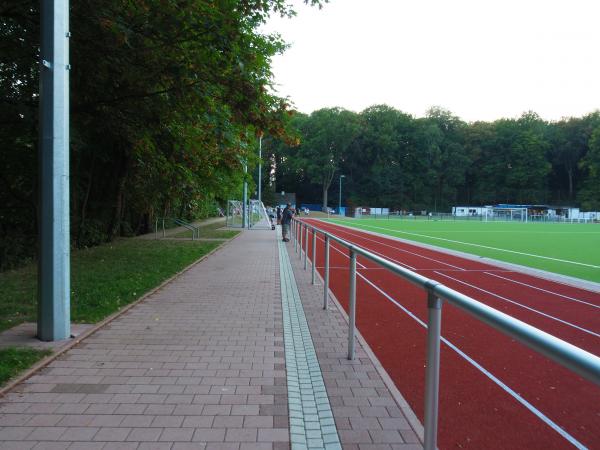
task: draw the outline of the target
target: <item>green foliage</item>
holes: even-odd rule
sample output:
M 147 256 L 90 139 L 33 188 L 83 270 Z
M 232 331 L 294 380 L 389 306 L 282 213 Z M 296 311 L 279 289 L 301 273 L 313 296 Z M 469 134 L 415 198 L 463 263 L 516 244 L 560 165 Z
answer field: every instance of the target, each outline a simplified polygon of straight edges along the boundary
M 9 380 L 17 375 L 24 370 L 51 353 L 51 350 L 39 350 L 28 348 L 6 348 L 4 349 L 0 349 L 0 385 L 4 384 Z
M 285 100 L 272 95 L 271 57 L 287 47 L 278 35 L 264 35 L 258 30 L 271 14 L 293 17 L 294 9 L 284 0 L 223 1 L 197 0 L 82 0 L 71 3 L 71 211 L 73 244 L 84 247 L 112 240 L 118 236 L 147 232 L 154 217 L 177 216 L 188 219 L 204 217 L 230 197 L 237 197 L 244 177 L 240 161 L 257 162 L 249 155 L 255 152 L 256 136 L 262 132 L 278 137 L 285 135 L 289 109 Z M 0 8 L 0 147 L 3 163 L 0 167 L 0 271 L 34 256 L 37 227 L 37 152 L 39 25 L 39 1 L 5 0 Z M 327 0 L 305 0 L 307 4 L 321 6 Z
M 584 158 L 580 161 L 580 166 L 587 174 L 584 185 L 579 194 L 583 207 L 587 209 L 596 211 L 600 210 L 600 126 L 595 129 L 590 138 L 589 143 L 589 150 Z
M 343 203 L 350 206 L 364 205 L 389 207 L 395 210 L 432 211 L 448 211 L 453 204 L 531 203 L 535 204 L 556 203 L 576 206 L 575 197 L 584 209 L 599 210 L 596 150 L 598 139 L 592 135 L 600 126 L 600 113 L 596 112 L 581 118 L 564 119 L 556 123 L 545 122 L 535 113 L 527 112 L 517 119 L 501 119 L 491 123 L 479 122 L 467 124 L 448 111 L 438 108 L 431 108 L 424 118 L 415 118 L 385 105 L 375 105 L 357 114 L 336 108 L 316 111 L 309 116 L 297 115 L 292 122 L 299 134 L 299 142 L 292 145 L 276 140 L 269 144 L 271 165 L 276 180 L 273 191 L 296 192 L 300 203 L 319 203 L 330 186 L 338 187 L 338 183 L 330 183 L 334 174 L 346 174 Z M 329 202 L 329 207 L 338 202 Z

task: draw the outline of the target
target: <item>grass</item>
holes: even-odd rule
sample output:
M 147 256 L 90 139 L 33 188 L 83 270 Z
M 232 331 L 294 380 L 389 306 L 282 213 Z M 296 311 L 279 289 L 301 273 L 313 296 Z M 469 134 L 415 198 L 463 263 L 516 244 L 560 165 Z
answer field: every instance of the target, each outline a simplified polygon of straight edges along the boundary
M 200 239 L 206 238 L 211 239 L 230 239 L 237 235 L 241 231 L 234 230 L 222 229 L 225 225 L 225 220 L 201 226 L 200 227 L 199 235 Z M 191 239 L 193 233 L 189 230 L 187 230 L 176 234 L 172 237 L 180 238 L 184 238 Z
M 222 243 L 215 242 L 125 239 L 110 244 L 73 252 L 71 266 L 71 321 L 83 323 L 94 323 L 99 321 L 139 298 L 145 293 Z M 36 321 L 37 311 L 37 269 L 34 264 L 21 269 L 0 273 L 0 331 L 7 329 L 25 321 Z
M 600 283 L 600 224 L 540 223 L 414 220 L 388 219 L 332 219 L 333 222 L 401 238 L 531 267 Z
M 15 376 L 52 352 L 49 350 L 41 350 L 25 348 L 7 348 L 5 349 L 0 349 L 0 385 L 2 385 Z

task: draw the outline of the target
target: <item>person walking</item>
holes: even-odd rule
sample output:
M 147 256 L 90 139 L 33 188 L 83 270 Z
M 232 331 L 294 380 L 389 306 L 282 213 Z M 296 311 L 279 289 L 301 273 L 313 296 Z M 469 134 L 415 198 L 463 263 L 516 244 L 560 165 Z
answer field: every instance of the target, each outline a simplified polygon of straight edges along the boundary
M 281 218 L 282 232 L 283 242 L 289 242 L 289 233 L 291 221 L 294 214 L 290 203 L 288 203 L 282 213 Z

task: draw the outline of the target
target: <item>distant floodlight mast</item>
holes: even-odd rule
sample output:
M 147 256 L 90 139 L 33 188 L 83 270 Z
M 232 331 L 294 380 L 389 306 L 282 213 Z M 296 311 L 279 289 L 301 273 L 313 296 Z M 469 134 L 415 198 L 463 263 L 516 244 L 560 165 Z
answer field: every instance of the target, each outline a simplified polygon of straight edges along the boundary
M 341 213 L 342 197 L 342 178 L 345 178 L 345 175 L 340 175 L 339 178 L 339 196 L 338 215 L 342 214 Z
M 40 100 L 40 213 L 39 236 L 38 287 L 38 316 L 37 337 L 44 341 L 55 341 L 70 337 L 70 235 L 69 210 L 69 37 L 69 0 L 43 0 L 41 4 Z
M 259 154 L 258 175 L 258 201 L 261 202 L 262 200 L 262 185 L 261 187 L 262 181 L 262 131 L 259 137 Z

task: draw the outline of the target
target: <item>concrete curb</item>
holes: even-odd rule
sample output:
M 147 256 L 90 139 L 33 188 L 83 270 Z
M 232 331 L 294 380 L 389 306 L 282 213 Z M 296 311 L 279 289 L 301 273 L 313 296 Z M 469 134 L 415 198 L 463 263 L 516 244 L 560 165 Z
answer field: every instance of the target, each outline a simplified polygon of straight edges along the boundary
M 118 311 L 107 317 L 90 329 L 78 336 L 54 353 L 48 356 L 32 366 L 19 376 L 15 378 L 6 385 L 0 389 L 0 398 L 3 397 L 18 385 L 25 381 L 37 372 L 48 365 L 60 356 L 108 324 L 121 316 L 139 304 L 171 282 L 233 241 L 242 234 L 238 233 L 237 235 L 223 243 L 211 251 L 190 264 L 160 284 L 144 294 L 144 295 L 132 303 L 124 307 Z

